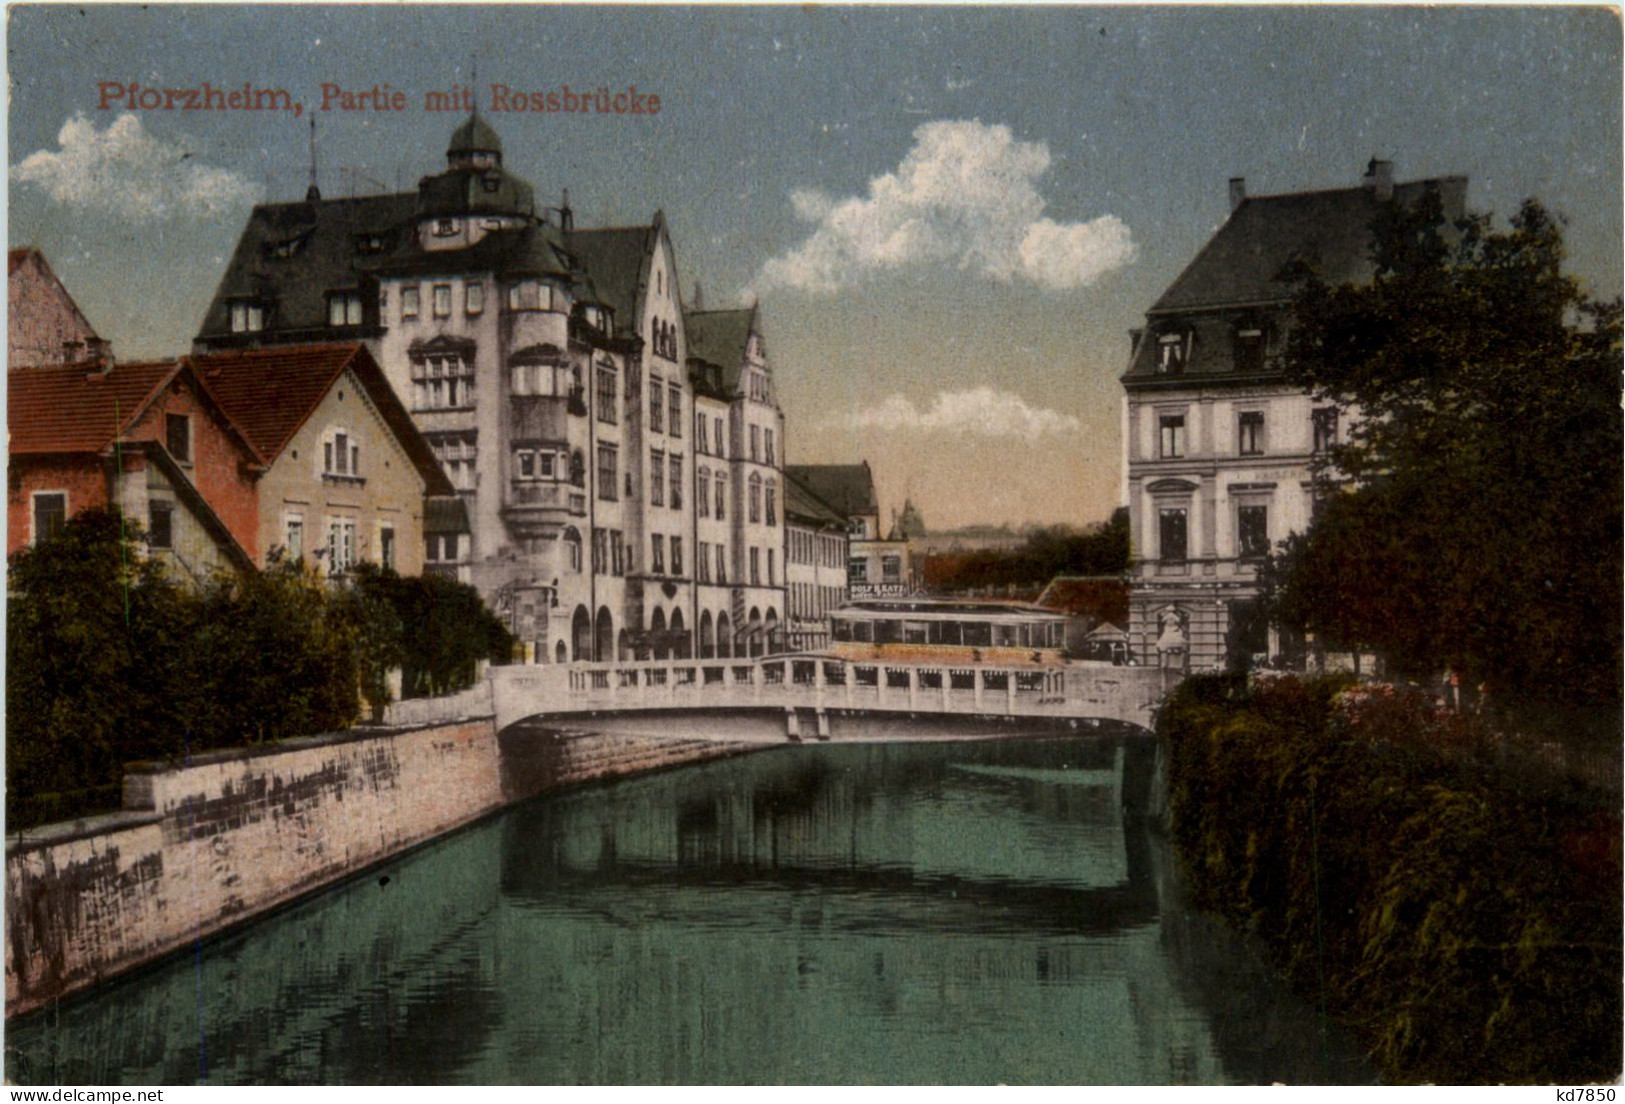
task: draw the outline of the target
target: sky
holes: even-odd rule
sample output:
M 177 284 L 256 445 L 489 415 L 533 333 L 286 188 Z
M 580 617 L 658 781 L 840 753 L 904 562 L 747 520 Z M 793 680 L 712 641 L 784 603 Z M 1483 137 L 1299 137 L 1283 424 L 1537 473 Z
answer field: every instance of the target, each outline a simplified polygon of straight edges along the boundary
M 871 463 L 887 515 L 910 495 L 933 530 L 967 523 L 1096 523 L 1119 503 L 1122 387 L 1131 329 L 1228 215 L 1227 179 L 1244 176 L 1250 195 L 1355 185 L 1370 157 L 1393 160 L 1397 179 L 1468 175 L 1470 207 L 1504 218 L 1531 195 L 1566 216 L 1571 268 L 1596 295 L 1621 293 L 1621 26 L 1604 8 L 998 7 L 61 6 L 13 5 L 7 24 L 9 244 L 37 246 L 122 359 L 186 352 L 253 203 L 300 199 L 310 178 L 309 118 L 316 117 L 319 184 L 325 196 L 404 190 L 443 167 L 445 142 L 463 114 L 428 110 L 427 93 L 469 86 L 504 141 L 505 164 L 555 205 L 567 188 L 578 226 L 646 223 L 657 209 L 669 220 L 685 292 L 699 282 L 708 308 L 756 302 L 786 421 L 790 463 Z M 199 89 L 283 89 L 295 110 L 191 110 L 130 88 Z M 565 87 L 643 95 L 640 115 L 500 110 Z

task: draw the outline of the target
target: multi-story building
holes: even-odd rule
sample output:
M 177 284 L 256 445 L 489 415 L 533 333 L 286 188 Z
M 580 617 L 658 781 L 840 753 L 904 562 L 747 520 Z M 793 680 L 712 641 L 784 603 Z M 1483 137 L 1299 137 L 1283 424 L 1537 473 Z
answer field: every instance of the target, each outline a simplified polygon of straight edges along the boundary
M 850 532 L 848 520 L 785 470 L 787 646 L 792 650 L 805 651 L 826 648 L 830 640 L 829 613 L 846 603 Z
M 908 596 L 914 589 L 908 539 L 896 528 L 884 533 L 872 472 L 866 460 L 856 465 L 796 465 L 788 469 L 789 474 L 819 498 L 849 520 L 847 598 L 891 598 Z
M 37 248 L 10 249 L 8 256 L 8 368 L 12 369 L 77 362 L 97 357 L 107 352 L 104 344 Z
M 720 655 L 759 655 L 785 648 L 785 490 L 782 457 L 784 418 L 775 395 L 772 373 L 757 322 L 757 309 L 733 310 L 689 310 L 686 315 L 690 375 L 695 390 L 696 518 L 697 562 L 710 564 L 699 577 L 699 625 L 702 656 L 714 630 Z
M 257 550 L 257 480 L 263 467 L 259 456 L 185 360 L 116 365 L 103 361 L 39 367 L 8 373 L 9 468 L 8 507 L 8 553 L 55 534 L 70 516 L 91 508 L 115 508 L 143 525 L 147 552 L 173 568 L 180 579 L 200 582 L 216 569 L 252 571 Z
M 1250 198 L 1241 179 L 1230 180 L 1231 216 L 1147 313 L 1145 329 L 1133 331 L 1130 367 L 1123 377 L 1125 466 L 1133 552 L 1128 635 L 1137 660 L 1197 668 L 1223 664 L 1229 647 L 1256 654 L 1273 648 L 1259 630 L 1245 640 L 1231 626 L 1259 622 L 1236 615 L 1258 597 L 1257 566 L 1273 545 L 1312 520 L 1314 459 L 1336 442 L 1350 415 L 1285 382 L 1279 364 L 1287 341 L 1295 275 L 1308 268 L 1332 285 L 1370 280 L 1373 221 L 1386 204 L 1414 205 L 1427 195 L 1438 194 L 1447 222 L 1462 217 L 1467 183 L 1461 176 L 1395 184 L 1391 163 L 1372 160 L 1359 187 Z
M 663 214 L 644 226 L 577 229 L 569 205 L 540 207 L 531 184 L 505 169 L 502 142 L 477 114 L 454 130 L 442 172 L 422 179 L 414 193 L 324 200 L 313 182 L 304 202 L 261 205 L 251 215 L 196 341 L 201 349 L 220 350 L 334 339 L 361 341 L 371 351 L 457 491 L 468 515 L 468 539 L 454 542 L 431 530 L 424 553 L 428 569 L 450 571 L 474 584 L 539 660 L 553 662 L 689 655 L 706 612 L 715 637 L 748 647 L 740 633 L 754 608 L 765 641 L 767 621 L 782 619 L 782 542 L 770 538 L 765 497 L 758 497 L 755 527 L 748 520 L 753 473 L 766 496 L 769 437 L 749 460 L 750 425 L 764 432 L 772 391 L 728 403 L 726 508 L 746 529 L 723 540 L 707 528 L 707 570 L 715 579 L 715 548 L 725 544 L 730 587 L 760 588 L 760 596 L 742 603 L 697 589 L 697 423 L 675 251 Z M 751 379 L 752 373 L 722 358 L 718 367 Z

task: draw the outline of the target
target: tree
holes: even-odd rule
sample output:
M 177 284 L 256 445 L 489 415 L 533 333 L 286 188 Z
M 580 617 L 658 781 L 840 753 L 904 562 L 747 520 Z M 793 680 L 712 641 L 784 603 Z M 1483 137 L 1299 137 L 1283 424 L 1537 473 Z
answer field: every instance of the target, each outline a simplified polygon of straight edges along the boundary
M 1375 275 L 1369 283 L 1332 287 L 1307 277 L 1296 300 L 1287 374 L 1358 417 L 1321 470 L 1321 506 L 1308 532 L 1289 542 L 1265 572 L 1273 617 L 1340 645 L 1376 648 L 1401 674 L 1426 675 L 1452 669 L 1500 699 L 1618 707 L 1621 677 L 1621 306 L 1591 300 L 1563 269 L 1562 224 L 1536 202 L 1526 202 L 1504 231 L 1480 215 L 1446 227 L 1436 195 L 1410 209 L 1394 206 L 1373 227 Z

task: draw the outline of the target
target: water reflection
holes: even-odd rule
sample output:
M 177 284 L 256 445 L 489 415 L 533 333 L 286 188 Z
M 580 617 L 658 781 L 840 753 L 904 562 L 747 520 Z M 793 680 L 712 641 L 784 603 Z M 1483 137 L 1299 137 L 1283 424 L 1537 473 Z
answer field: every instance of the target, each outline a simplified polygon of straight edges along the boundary
M 1187 911 L 1161 841 L 1123 813 L 1145 748 L 1099 737 L 1026 742 L 790 747 L 535 801 L 291 910 L 97 994 L 9 1024 L 7 1075 L 15 1081 L 366 1083 L 990 1082 L 1195 1083 L 1364 1079 L 1363 1068 L 1216 923 Z

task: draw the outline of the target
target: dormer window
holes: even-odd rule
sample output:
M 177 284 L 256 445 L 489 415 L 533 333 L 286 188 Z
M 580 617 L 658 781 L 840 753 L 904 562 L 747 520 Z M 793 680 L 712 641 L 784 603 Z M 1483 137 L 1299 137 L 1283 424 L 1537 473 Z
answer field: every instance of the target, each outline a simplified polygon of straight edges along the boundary
M 264 329 L 266 312 L 263 303 L 251 300 L 238 300 L 230 303 L 229 308 L 230 331 L 234 333 L 258 332 Z
M 360 234 L 355 236 L 355 249 L 358 255 L 375 255 L 385 251 L 387 244 L 385 236 L 381 234 Z
M 1184 372 L 1188 358 L 1190 343 L 1190 335 L 1187 330 L 1161 334 L 1158 338 L 1157 351 L 1157 372 L 1163 374 L 1179 374 Z
M 501 177 L 497 174 L 494 173 L 483 176 L 481 180 L 482 189 L 487 193 L 495 193 L 500 189 L 501 183 Z
M 273 259 L 288 259 L 300 254 L 309 238 L 309 232 L 294 237 L 266 243 L 263 247 L 263 252 L 266 257 Z
M 362 324 L 363 318 L 361 294 L 357 291 L 331 292 L 328 297 L 328 321 L 330 326 L 358 326 Z
M 435 237 L 449 237 L 456 236 L 459 232 L 459 220 L 451 218 L 440 218 L 435 221 L 433 232 Z
M 1266 330 L 1259 324 L 1242 324 L 1236 328 L 1234 336 L 1234 346 L 1235 368 L 1238 373 L 1256 373 L 1264 370 L 1267 339 Z

